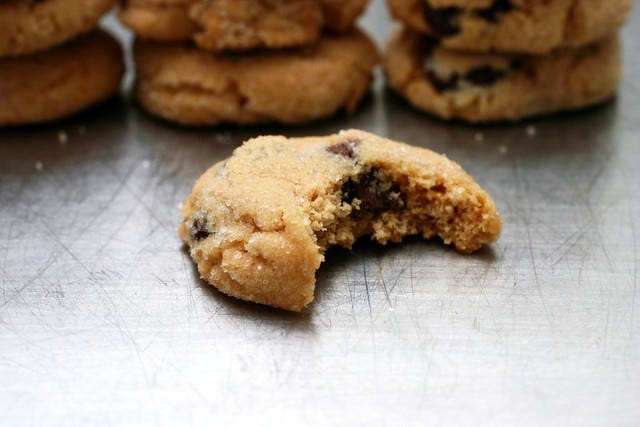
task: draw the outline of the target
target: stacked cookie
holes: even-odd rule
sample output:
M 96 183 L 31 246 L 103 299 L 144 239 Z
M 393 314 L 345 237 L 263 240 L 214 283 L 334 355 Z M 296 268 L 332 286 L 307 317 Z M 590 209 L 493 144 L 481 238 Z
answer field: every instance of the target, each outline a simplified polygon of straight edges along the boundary
M 115 6 L 116 0 L 5 0 L 0 3 L 0 98 L 0 126 L 13 126 L 45 122 L 65 117 L 75 113 L 109 97 L 118 90 L 125 68 L 120 45 L 110 36 L 96 27 L 102 15 Z
M 372 41 L 352 25 L 364 10 L 369 0 L 127 0 L 123 6 L 120 15 L 121 20 L 136 33 L 134 55 L 137 68 L 136 96 L 140 104 L 151 113 L 168 120 L 187 125 L 212 125 L 222 122 L 244 124 L 265 122 L 301 123 L 331 115 L 340 110 L 353 112 L 370 86 L 373 67 L 378 63 L 378 53 Z
M 445 119 L 458 119 L 474 122 L 517 120 L 530 116 L 586 107 L 606 100 L 614 94 L 620 79 L 621 58 L 617 32 L 629 13 L 632 0 L 387 0 L 393 16 L 405 25 L 389 42 L 385 60 L 385 69 L 390 86 L 416 107 Z

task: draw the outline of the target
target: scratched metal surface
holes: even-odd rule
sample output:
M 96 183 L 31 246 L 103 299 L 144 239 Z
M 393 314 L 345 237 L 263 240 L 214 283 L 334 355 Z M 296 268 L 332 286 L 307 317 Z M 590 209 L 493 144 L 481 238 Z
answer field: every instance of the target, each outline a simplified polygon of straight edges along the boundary
M 506 126 L 474 127 L 441 123 L 421 115 L 384 90 L 380 82 L 360 113 L 299 128 L 185 130 L 154 120 L 120 99 L 58 125 L 0 132 L 0 412 L 3 425 L 157 425 L 305 421 L 314 424 L 373 424 L 516 425 L 638 425 L 640 421 L 640 315 L 637 293 L 640 228 L 640 85 L 638 12 L 625 31 L 626 80 L 616 101 L 590 111 Z M 232 300 L 202 284 L 176 236 L 177 208 L 197 176 L 248 137 L 262 132 L 284 132 L 291 135 L 330 133 L 345 127 L 360 127 L 442 152 L 464 165 L 494 197 L 505 221 L 500 243 L 473 256 L 462 256 L 436 242 L 410 241 L 383 248 L 363 241 L 353 251 L 333 250 L 319 272 L 316 301 L 302 316 L 292 315 Z M 376 3 L 364 22 L 382 40 L 391 28 L 381 4 Z M 69 141 L 60 142 L 58 132 L 65 131 Z

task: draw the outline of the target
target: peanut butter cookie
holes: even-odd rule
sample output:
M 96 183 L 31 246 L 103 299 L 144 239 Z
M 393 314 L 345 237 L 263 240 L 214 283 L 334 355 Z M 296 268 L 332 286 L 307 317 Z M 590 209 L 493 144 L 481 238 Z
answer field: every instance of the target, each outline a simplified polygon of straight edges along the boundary
M 515 121 L 531 116 L 581 108 L 603 102 L 613 96 L 619 84 L 621 71 L 620 49 L 617 36 L 584 47 L 560 49 L 544 56 L 516 54 L 478 53 L 455 51 L 441 46 L 437 40 L 429 38 L 406 28 L 392 37 L 385 57 L 385 69 L 389 85 L 417 108 L 445 119 L 459 119 L 472 122 L 505 121 Z
M 492 198 L 454 162 L 431 151 L 382 138 L 362 131 L 348 130 L 332 136 L 287 139 L 281 136 L 265 136 L 249 140 L 228 159 L 213 166 L 198 180 L 183 207 L 179 235 L 188 247 L 202 277 L 224 293 L 241 299 L 299 312 L 313 300 L 316 273 L 328 248 L 334 245 L 350 248 L 359 237 L 368 236 L 380 243 L 397 242 L 407 235 L 438 236 L 446 243 L 454 245 L 459 251 L 468 253 L 496 240 L 501 230 L 501 221 Z
M 324 36 L 319 43 L 309 47 L 280 51 L 261 51 L 238 54 L 219 54 L 208 52 L 186 43 L 162 43 L 137 40 L 135 44 L 135 58 L 138 76 L 136 94 L 141 105 L 150 112 L 168 120 L 187 125 L 214 125 L 221 122 L 231 122 L 241 124 L 268 122 L 301 123 L 329 116 L 342 109 L 352 113 L 369 88 L 372 78 L 372 70 L 379 60 L 377 49 L 371 40 L 357 29 L 344 34 Z
M 23 56 L 0 59 L 0 126 L 30 124 L 50 121 L 68 116 L 103 100 L 114 94 L 118 90 L 124 71 L 123 55 L 119 43 L 103 31 L 95 30 L 53 49 Z
M 214 51 L 230 50 L 235 51 L 259 48 L 279 48 L 299 46 L 314 43 L 319 39 L 324 28 L 336 31 L 344 31 L 351 27 L 359 15 L 364 11 L 369 0 L 127 0 L 124 4 L 119 18 L 141 38 L 164 41 L 180 41 L 193 40 L 201 48 Z

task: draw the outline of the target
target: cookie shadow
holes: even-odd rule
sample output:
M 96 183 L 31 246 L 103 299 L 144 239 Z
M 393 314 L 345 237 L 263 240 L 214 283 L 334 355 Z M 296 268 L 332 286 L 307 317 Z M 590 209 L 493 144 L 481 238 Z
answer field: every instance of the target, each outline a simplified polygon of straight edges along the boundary
M 306 310 L 300 313 L 291 312 L 256 303 L 241 300 L 225 294 L 221 292 L 214 286 L 209 284 L 201 278 L 196 265 L 190 258 L 187 247 L 182 247 L 182 256 L 186 257 L 191 269 L 193 279 L 202 291 L 204 296 L 218 306 L 222 314 L 236 318 L 258 322 L 261 324 L 271 324 L 277 326 L 286 326 L 288 330 L 299 332 L 306 334 L 314 334 L 315 328 L 310 310 Z
M 273 122 L 241 125 L 227 122 L 211 125 L 200 125 L 194 126 L 177 123 L 149 113 L 134 100 L 131 106 L 135 119 L 142 132 L 154 135 L 162 142 L 174 141 L 178 139 L 183 142 L 201 142 L 205 140 L 212 142 L 224 140 L 237 147 L 248 139 L 261 135 L 284 135 L 290 137 L 301 137 L 313 135 L 327 135 L 335 133 L 342 129 L 362 127 L 371 122 L 371 118 L 382 101 L 377 91 L 370 90 L 363 98 L 355 111 L 350 114 L 341 110 L 327 117 L 320 118 L 301 123 L 283 123 Z
M 381 95 L 384 99 L 384 115 L 387 125 L 387 131 L 390 138 L 429 148 L 437 152 L 443 152 L 455 159 L 475 161 L 520 158 L 524 158 L 533 162 L 566 157 L 574 155 L 587 156 L 597 156 L 605 149 L 610 146 L 620 118 L 619 97 L 613 97 L 604 103 L 583 109 L 533 117 L 519 122 L 500 122 L 481 124 L 472 124 L 458 120 L 446 121 L 417 109 L 387 87 Z
M 395 284 L 402 283 L 407 284 L 415 280 L 419 281 L 422 277 L 413 277 L 418 266 L 423 273 L 433 269 L 441 274 L 443 265 L 457 266 L 469 269 L 485 269 L 500 261 L 500 256 L 494 247 L 486 246 L 471 254 L 461 254 L 438 238 L 426 240 L 419 236 L 409 236 L 400 243 L 379 244 L 366 237 L 359 239 L 350 251 L 340 247 L 330 247 L 325 256 L 325 261 L 317 272 L 316 295 L 312 308 L 318 314 L 336 311 L 369 310 L 368 305 L 375 306 L 374 310 L 382 310 L 393 307 L 393 300 L 406 298 L 413 290 L 409 287 Z M 446 276 L 435 286 L 448 286 L 448 282 L 457 280 L 454 275 Z
M 462 255 L 450 246 L 444 245 L 440 239 L 425 240 L 418 236 L 410 236 L 401 243 L 393 243 L 381 245 L 366 238 L 359 239 L 351 250 L 335 246 L 327 251 L 324 262 L 316 274 L 315 299 L 302 313 L 295 313 L 255 303 L 244 301 L 227 295 L 219 291 L 200 277 L 197 267 L 190 257 L 187 248 L 183 247 L 181 252 L 190 266 L 193 280 L 201 290 L 204 296 L 219 308 L 215 309 L 225 315 L 257 322 L 283 326 L 302 333 L 311 334 L 317 332 L 316 320 L 325 325 L 331 325 L 333 317 L 340 317 L 340 312 L 349 311 L 357 304 L 366 305 L 366 295 L 355 295 L 345 289 L 350 285 L 360 289 L 355 292 L 370 292 L 366 285 L 357 283 L 363 279 L 358 276 L 366 263 L 372 272 L 368 286 L 373 293 L 380 284 L 375 278 L 376 275 L 387 274 L 396 281 L 409 279 L 410 272 L 407 266 L 411 262 L 416 262 L 439 269 L 443 262 L 454 265 L 466 263 L 472 266 L 487 266 L 499 261 L 499 257 L 494 248 L 487 246 L 472 254 Z M 352 276 L 351 284 L 342 279 L 346 276 Z M 409 292 L 405 289 L 397 292 Z M 393 288 L 385 291 L 394 292 Z

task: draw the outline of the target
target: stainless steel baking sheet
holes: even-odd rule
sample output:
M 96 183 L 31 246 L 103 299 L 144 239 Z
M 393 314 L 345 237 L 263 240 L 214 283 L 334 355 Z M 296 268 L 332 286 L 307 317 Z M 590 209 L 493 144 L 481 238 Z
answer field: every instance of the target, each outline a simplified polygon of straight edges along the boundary
M 640 235 L 640 31 L 637 8 L 624 34 L 626 56 L 625 81 L 616 100 L 588 111 L 532 120 L 522 124 L 479 126 L 445 123 L 420 114 L 385 89 L 381 74 L 361 110 L 352 117 L 341 116 L 303 127 L 184 129 L 159 121 L 138 110 L 125 95 L 60 124 L 0 131 L 0 412 L 2 425 L 155 425 L 254 423 L 354 425 L 639 425 L 640 417 L 640 309 L 637 296 Z M 332 250 L 319 273 L 315 302 L 300 316 L 230 299 L 202 283 L 176 235 L 178 208 L 196 178 L 210 165 L 231 153 L 244 139 L 261 133 L 326 134 L 354 126 L 445 153 L 465 167 L 495 198 L 505 224 L 500 242 L 471 256 L 460 255 L 436 241 L 409 240 L 404 244 L 380 247 L 363 240 L 352 251 Z M 393 28 L 381 1 L 375 1 L 363 24 L 381 43 Z

